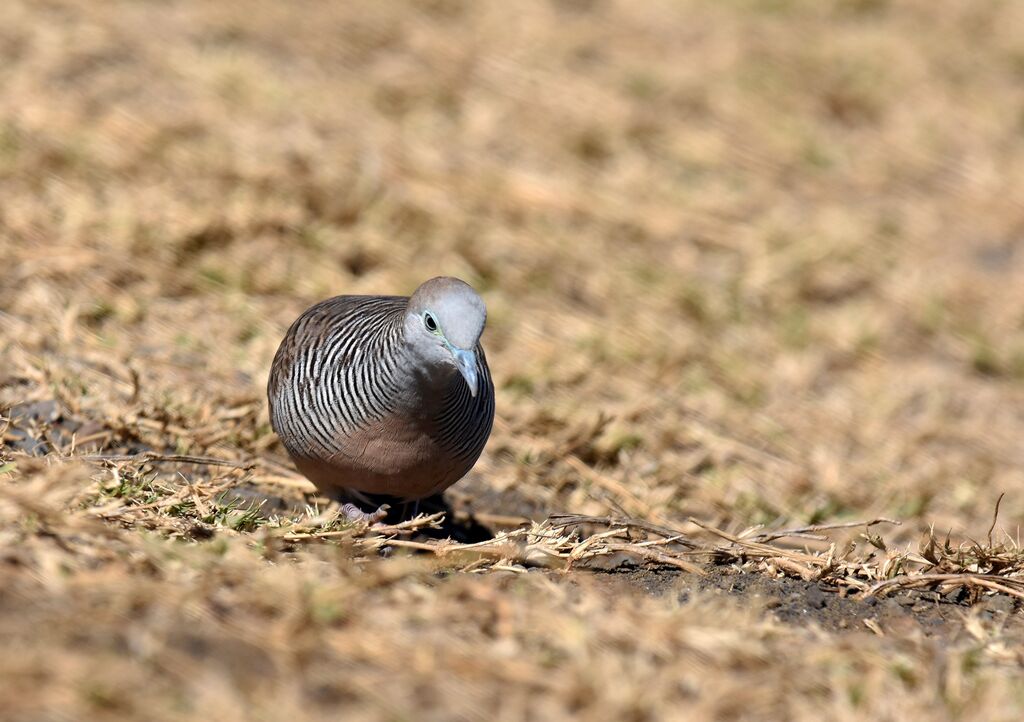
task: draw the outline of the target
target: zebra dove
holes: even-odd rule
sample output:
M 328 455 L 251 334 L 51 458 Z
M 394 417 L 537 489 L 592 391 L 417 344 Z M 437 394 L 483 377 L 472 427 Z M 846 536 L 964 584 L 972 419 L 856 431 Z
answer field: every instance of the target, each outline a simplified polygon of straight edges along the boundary
M 410 296 L 337 296 L 310 307 L 291 325 L 274 358 L 268 382 L 270 421 L 297 467 L 322 493 L 368 503 L 367 495 L 381 495 L 411 501 L 439 493 L 463 477 L 477 461 L 490 434 L 494 413 L 494 390 L 480 338 L 487 318 L 484 302 L 468 284 L 456 278 L 440 277 L 426 281 Z M 378 521 L 386 516 L 386 505 L 369 514 L 348 502 L 342 509 L 351 520 Z

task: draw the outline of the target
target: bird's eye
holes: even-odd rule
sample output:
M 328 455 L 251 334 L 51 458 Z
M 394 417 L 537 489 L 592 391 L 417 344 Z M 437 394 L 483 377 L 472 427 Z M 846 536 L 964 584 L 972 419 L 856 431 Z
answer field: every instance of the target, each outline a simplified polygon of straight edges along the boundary
M 424 314 L 424 322 L 425 326 L 429 331 L 434 332 L 438 331 L 438 326 L 433 316 L 429 312 Z

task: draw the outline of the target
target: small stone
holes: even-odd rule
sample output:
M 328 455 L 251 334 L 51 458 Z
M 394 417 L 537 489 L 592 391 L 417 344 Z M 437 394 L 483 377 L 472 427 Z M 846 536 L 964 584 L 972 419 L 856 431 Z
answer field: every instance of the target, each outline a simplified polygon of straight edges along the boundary
M 886 598 L 882 603 L 883 608 L 888 613 L 899 613 L 904 609 L 903 605 L 895 598 Z
M 208 540 L 214 538 L 216 535 L 216 531 L 214 528 L 204 524 L 194 523 L 188 528 L 187 533 L 188 537 L 195 540 Z
M 581 564 L 582 567 L 593 570 L 606 571 L 614 571 L 621 570 L 625 568 L 636 568 L 638 565 L 638 556 L 624 551 L 590 557 Z
M 954 589 L 944 595 L 943 598 L 947 603 L 956 604 L 961 604 L 964 600 L 966 596 L 966 589 L 962 586 Z
M 1012 597 L 1003 593 L 998 593 L 984 600 L 984 609 L 996 613 L 1009 614 L 1013 613 L 1015 605 Z
M 821 609 L 827 607 L 827 598 L 824 592 L 817 586 L 810 586 L 805 593 L 805 601 L 808 607 L 812 609 Z

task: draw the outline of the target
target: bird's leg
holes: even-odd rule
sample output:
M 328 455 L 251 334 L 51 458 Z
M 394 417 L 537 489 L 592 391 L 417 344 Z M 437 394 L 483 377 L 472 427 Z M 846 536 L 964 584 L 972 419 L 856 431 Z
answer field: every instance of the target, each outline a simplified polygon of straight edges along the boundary
M 417 499 L 403 502 L 400 515 L 402 520 L 408 520 L 413 518 L 418 514 L 419 500 Z
M 341 514 L 349 521 L 353 523 L 359 523 L 364 522 L 368 524 L 374 524 L 383 521 L 387 516 L 390 506 L 387 504 L 380 505 L 376 511 L 368 513 L 363 511 L 353 503 L 344 503 L 341 508 Z

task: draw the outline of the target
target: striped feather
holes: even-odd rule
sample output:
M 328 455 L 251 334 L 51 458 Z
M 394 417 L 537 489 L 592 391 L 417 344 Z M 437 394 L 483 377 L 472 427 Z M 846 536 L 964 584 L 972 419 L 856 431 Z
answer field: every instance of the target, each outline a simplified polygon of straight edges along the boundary
M 494 413 L 493 385 L 482 347 L 476 346 L 479 393 L 473 398 L 466 383 L 453 368 L 446 387 L 426 396 L 403 337 L 407 298 L 391 296 L 338 296 L 312 306 L 292 324 L 273 361 L 268 386 L 271 423 L 300 469 L 320 487 L 419 498 L 442 490 L 466 474 L 478 458 L 491 431 Z M 410 408 L 410 403 L 426 404 L 427 408 Z

